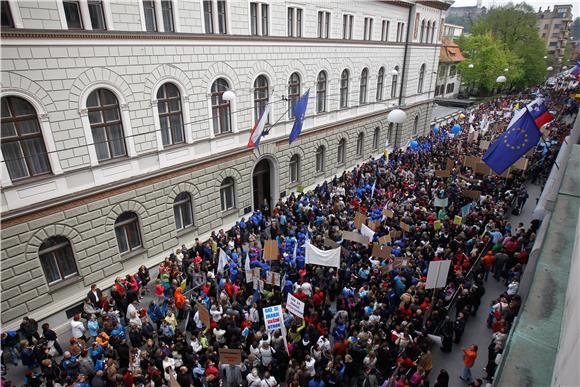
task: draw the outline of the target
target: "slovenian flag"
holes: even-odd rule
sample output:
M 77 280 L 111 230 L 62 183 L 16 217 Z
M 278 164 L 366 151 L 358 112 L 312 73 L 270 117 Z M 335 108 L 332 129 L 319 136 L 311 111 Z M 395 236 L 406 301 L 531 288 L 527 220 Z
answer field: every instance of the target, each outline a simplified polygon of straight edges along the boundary
M 265 124 L 267 123 L 271 106 L 269 102 L 265 108 L 260 118 L 254 125 L 251 132 L 247 147 L 252 148 L 257 147 L 259 144 L 264 131 Z
M 529 111 L 534 119 L 535 122 L 538 128 L 540 128 L 547 123 L 553 120 L 553 116 L 548 112 L 543 100 L 538 98 L 532 102 L 527 106 Z
M 580 62 L 577 62 L 574 68 L 571 70 L 570 75 L 572 75 L 576 77 L 576 78 L 580 78 Z

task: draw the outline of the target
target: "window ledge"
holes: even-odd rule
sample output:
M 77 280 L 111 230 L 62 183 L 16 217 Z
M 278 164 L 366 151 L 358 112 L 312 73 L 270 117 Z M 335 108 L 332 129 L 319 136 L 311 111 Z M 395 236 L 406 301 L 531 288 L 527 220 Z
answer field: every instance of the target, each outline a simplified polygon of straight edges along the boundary
M 193 225 L 177 230 L 176 231 L 176 236 L 178 237 L 197 231 L 197 227 L 194 225 Z
M 239 210 L 239 209 L 235 207 L 224 211 L 221 211 L 222 217 L 225 217 L 233 214 L 237 214 Z
M 78 282 L 82 281 L 82 277 L 81 276 L 77 274 L 77 275 L 59 282 L 52 285 L 49 285 L 49 293 L 51 293 L 63 288 L 69 286 Z
M 147 249 L 143 248 L 145 247 L 141 247 L 137 249 L 132 251 L 120 254 L 121 257 L 123 261 L 127 260 L 147 252 Z
M 131 158 L 127 155 L 124 156 L 115 158 L 112 158 L 100 161 L 97 161 L 97 166 L 102 166 L 114 164 L 118 162 L 129 160 Z
M 214 140 L 215 139 L 219 139 L 224 138 L 226 137 L 235 135 L 237 133 L 232 131 L 233 132 L 228 132 L 216 134 L 213 135 Z
M 55 177 L 56 176 L 52 171 L 43 174 L 25 178 L 23 178 L 15 180 L 10 179 L 11 183 L 10 187 L 15 187 L 24 186 L 28 184 L 40 183 L 41 182 L 49 180 Z
M 184 148 L 191 144 L 186 143 L 188 142 L 184 142 L 182 143 L 166 145 L 163 145 L 162 149 L 160 151 L 162 152 L 167 151 L 171 151 L 177 149 Z

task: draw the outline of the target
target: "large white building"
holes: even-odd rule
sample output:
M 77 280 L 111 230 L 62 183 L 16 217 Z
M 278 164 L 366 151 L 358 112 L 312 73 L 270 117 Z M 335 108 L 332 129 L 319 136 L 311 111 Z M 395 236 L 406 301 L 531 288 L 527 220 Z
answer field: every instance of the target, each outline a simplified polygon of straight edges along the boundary
M 439 53 L 440 30 L 450 1 L 343 1 L 151 0 L 80 0 L 2 1 L 2 68 L 1 251 L 2 324 L 9 330 L 26 315 L 58 325 L 68 317 L 66 311 L 81 302 L 91 282 L 108 289 L 116 276 L 135 272 L 141 264 L 153 266 L 179 245 L 229 225 L 265 200 L 272 201 L 288 195 L 300 185 L 311 186 L 382 152 L 387 139 L 391 147 L 404 146 L 410 138 L 428 133 Z M 290 146 L 287 139 L 294 121 L 287 108 L 310 88 L 310 97 L 302 135 Z M 247 149 L 251 126 L 269 101 L 272 106 L 268 122 L 275 124 L 258 149 Z M 408 113 L 406 123 L 394 126 L 386 122 L 387 113 L 397 104 Z M 228 102 L 222 94 L 231 90 L 236 97 Z

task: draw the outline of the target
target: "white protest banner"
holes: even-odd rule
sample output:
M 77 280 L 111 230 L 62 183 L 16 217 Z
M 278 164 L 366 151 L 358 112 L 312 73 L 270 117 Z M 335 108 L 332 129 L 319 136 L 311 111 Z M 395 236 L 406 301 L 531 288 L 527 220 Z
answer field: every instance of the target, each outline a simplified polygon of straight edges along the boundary
M 283 329 L 283 316 L 282 309 L 281 305 L 274 306 L 263 308 L 263 312 L 265 325 L 267 331 L 273 331 L 279 329 Z
M 436 197 L 434 201 L 434 206 L 437 207 L 447 207 L 448 205 L 448 198 L 438 198 Z
M 305 260 L 307 264 L 315 264 L 323 266 L 327 266 L 339 268 L 340 266 L 340 255 L 341 249 L 339 248 L 324 251 L 317 248 L 309 243 L 305 243 Z
M 372 242 L 375 232 L 364 224 L 362 225 L 361 226 L 361 234 L 367 237 L 368 237 L 370 243 L 371 240 Z
M 292 314 L 301 318 L 303 318 L 305 305 L 304 303 L 294 296 L 292 294 L 288 293 L 286 305 L 287 311 Z
M 425 289 L 433 289 L 438 288 L 445 287 L 449 270 L 451 264 L 451 260 L 445 260 L 441 261 L 431 261 L 429 265 Z

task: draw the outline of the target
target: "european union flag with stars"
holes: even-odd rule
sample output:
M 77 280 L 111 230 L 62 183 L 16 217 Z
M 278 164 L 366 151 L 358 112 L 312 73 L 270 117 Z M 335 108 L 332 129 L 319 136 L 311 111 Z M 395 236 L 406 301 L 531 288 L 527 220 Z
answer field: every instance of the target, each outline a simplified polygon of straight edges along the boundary
M 513 164 L 531 148 L 536 146 L 541 136 L 541 134 L 532 116 L 526 108 L 524 114 L 511 125 L 507 129 L 488 149 L 482 159 L 496 174 L 500 175 Z

